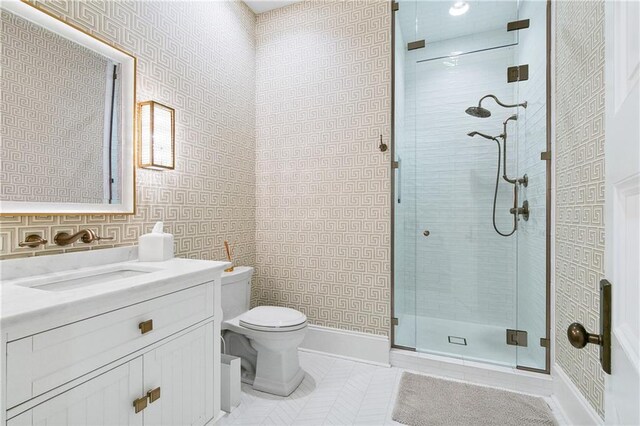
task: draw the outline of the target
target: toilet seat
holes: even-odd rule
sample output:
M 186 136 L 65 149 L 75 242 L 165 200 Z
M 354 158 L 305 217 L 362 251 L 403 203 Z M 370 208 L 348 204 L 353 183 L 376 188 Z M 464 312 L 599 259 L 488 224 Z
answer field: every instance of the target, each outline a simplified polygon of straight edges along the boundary
M 307 326 L 307 316 L 296 310 L 284 307 L 264 306 L 259 306 L 248 311 L 238 317 L 240 325 L 249 329 L 258 331 L 279 332 L 298 330 Z

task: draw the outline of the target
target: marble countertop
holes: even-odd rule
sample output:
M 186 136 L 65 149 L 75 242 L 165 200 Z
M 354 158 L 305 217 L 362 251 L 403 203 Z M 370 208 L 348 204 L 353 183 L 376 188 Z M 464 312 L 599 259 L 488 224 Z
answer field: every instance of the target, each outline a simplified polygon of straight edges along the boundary
M 139 262 L 134 247 L 94 251 L 3 261 L 0 265 L 0 326 L 3 332 L 11 340 L 140 302 L 198 284 L 216 280 L 220 286 L 220 273 L 231 264 L 225 262 L 175 258 L 162 262 Z M 129 269 L 147 271 L 137 275 L 113 279 L 97 283 L 90 283 L 91 277 L 86 278 L 88 283 L 61 291 L 50 291 L 28 286 L 32 283 L 67 274 L 81 274 L 85 271 L 95 272 L 112 270 L 122 266 Z

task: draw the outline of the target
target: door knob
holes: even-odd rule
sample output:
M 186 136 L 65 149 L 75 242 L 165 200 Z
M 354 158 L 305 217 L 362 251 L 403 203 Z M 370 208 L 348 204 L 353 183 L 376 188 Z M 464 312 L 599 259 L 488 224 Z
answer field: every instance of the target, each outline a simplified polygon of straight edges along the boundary
M 607 374 L 611 374 L 611 314 L 612 308 L 611 304 L 612 298 L 612 294 L 611 283 L 604 279 L 600 281 L 600 334 L 589 333 L 582 324 L 575 322 L 570 325 L 567 330 L 567 337 L 572 346 L 579 349 L 586 347 L 590 343 L 600 346 L 600 361 L 602 368 Z
M 602 340 L 601 336 L 596 334 L 588 333 L 583 325 L 579 323 L 575 322 L 568 327 L 567 331 L 567 335 L 568 339 L 572 346 L 579 349 L 583 348 L 589 343 L 600 345 Z

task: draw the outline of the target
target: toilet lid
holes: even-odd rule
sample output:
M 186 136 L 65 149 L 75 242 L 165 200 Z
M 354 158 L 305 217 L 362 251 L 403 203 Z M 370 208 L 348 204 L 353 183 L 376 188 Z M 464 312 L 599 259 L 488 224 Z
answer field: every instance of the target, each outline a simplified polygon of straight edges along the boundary
M 304 314 L 296 310 L 283 307 L 261 306 L 252 309 L 239 317 L 240 325 L 247 326 L 253 326 L 271 328 L 285 328 L 297 326 L 306 322 L 307 318 Z

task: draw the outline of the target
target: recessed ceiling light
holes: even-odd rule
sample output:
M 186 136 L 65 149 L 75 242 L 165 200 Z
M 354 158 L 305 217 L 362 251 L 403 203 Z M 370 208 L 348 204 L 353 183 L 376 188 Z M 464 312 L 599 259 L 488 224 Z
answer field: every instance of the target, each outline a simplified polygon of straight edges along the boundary
M 462 15 L 468 11 L 469 9 L 469 4 L 465 2 L 459 1 L 458 0 L 449 10 L 449 14 L 453 16 L 458 16 Z

